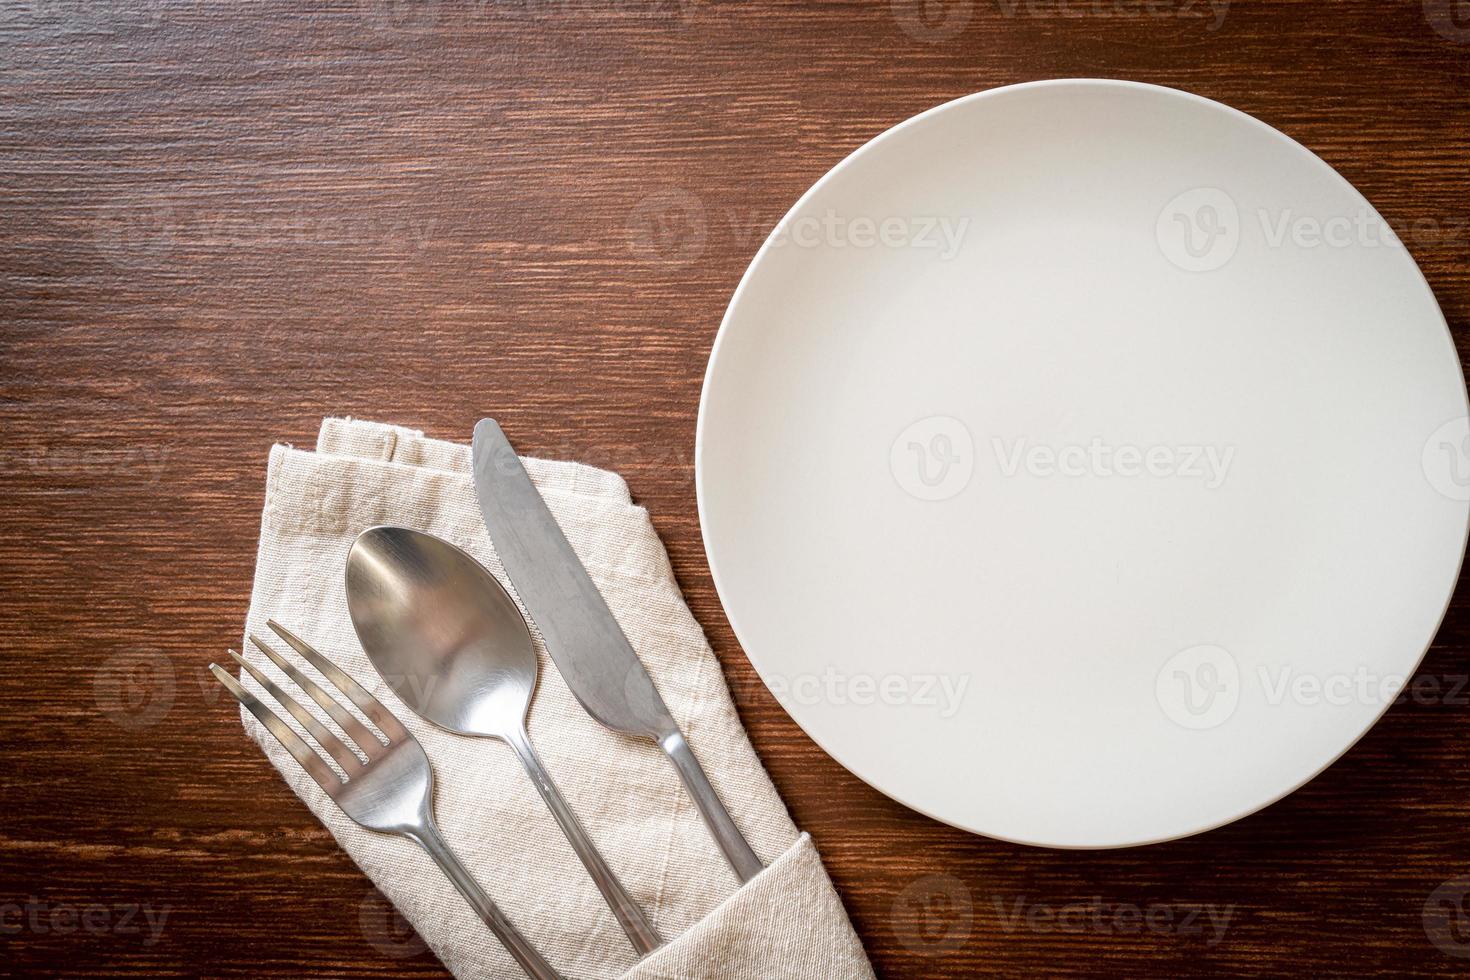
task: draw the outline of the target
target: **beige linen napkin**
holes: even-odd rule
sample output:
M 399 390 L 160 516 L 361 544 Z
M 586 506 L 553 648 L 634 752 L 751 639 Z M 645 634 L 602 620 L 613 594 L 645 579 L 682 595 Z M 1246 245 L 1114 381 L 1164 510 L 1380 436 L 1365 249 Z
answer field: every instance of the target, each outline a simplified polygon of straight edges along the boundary
M 559 971 L 569 978 L 825 980 L 872 977 L 872 971 L 809 838 L 798 832 L 743 732 L 716 660 L 678 590 L 663 548 L 643 508 L 633 505 L 621 477 L 578 464 L 525 459 L 525 466 L 613 610 L 740 828 L 768 868 L 740 888 L 667 761 L 654 745 L 603 729 L 578 706 L 535 634 L 541 673 L 529 720 L 531 737 L 563 792 L 625 886 L 652 919 L 667 945 L 640 962 L 509 748 L 495 740 L 456 736 L 430 726 L 404 707 L 371 667 L 357 642 L 346 610 L 342 567 L 356 534 L 374 524 L 399 524 L 439 535 L 475 556 L 509 586 L 475 506 L 467 446 L 425 439 L 418 431 L 352 420 L 327 419 L 314 453 L 278 445 L 271 451 L 259 551 L 246 632 L 270 639 L 265 620 L 275 618 L 318 648 L 377 696 L 420 739 L 436 770 L 436 813 L 446 838 L 479 882 Z M 295 791 L 452 972 L 459 978 L 516 978 L 523 974 L 430 860 L 410 841 L 366 831 L 347 819 L 252 716 L 242 710 L 244 726 Z M 251 647 L 249 660 L 290 690 L 273 664 Z M 245 674 L 241 681 L 270 706 L 273 701 Z

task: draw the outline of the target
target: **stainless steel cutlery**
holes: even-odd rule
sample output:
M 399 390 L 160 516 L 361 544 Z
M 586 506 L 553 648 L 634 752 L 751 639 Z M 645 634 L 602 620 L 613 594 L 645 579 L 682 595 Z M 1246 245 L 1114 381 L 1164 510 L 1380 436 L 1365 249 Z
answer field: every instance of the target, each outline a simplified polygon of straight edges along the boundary
M 547 650 L 574 695 L 594 718 L 607 727 L 626 734 L 652 738 L 671 759 L 716 842 L 742 882 L 751 880 L 763 866 L 720 800 L 637 655 L 495 420 L 486 418 L 475 426 L 472 449 L 474 485 L 481 512 L 502 564 L 545 641 Z
M 499 738 L 511 747 L 641 957 L 662 945 L 651 922 L 619 881 L 546 771 L 527 734 L 526 719 L 539 676 L 531 632 L 515 602 L 491 573 L 466 553 L 437 537 L 405 528 L 374 527 L 360 534 L 347 557 L 346 582 L 349 613 L 360 642 L 379 674 L 409 708 L 440 728 L 461 734 Z M 668 755 L 718 846 L 742 882 L 755 878 L 763 866 L 720 800 L 636 653 L 496 422 L 485 418 L 473 431 L 473 476 L 478 504 L 497 553 L 569 689 L 593 719 L 614 731 L 652 739 Z M 559 980 L 559 975 L 504 915 L 445 843 L 433 816 L 434 775 L 421 745 L 388 709 L 342 670 L 280 624 L 269 620 L 269 627 L 371 722 L 376 732 L 284 656 L 253 635 L 249 638 L 330 720 L 346 741 L 253 664 L 231 651 L 232 658 L 295 720 L 317 749 L 220 665 L 209 665 L 216 678 L 254 715 L 347 816 L 368 829 L 407 837 L 423 847 L 532 980 Z
M 250 640 L 331 718 L 353 744 L 351 748 L 252 664 L 232 651 L 232 656 L 306 731 L 337 765 L 336 770 L 294 730 L 217 663 L 209 665 L 216 678 L 261 722 L 348 817 L 368 829 L 407 837 L 423 847 L 526 973 L 535 980 L 561 980 L 557 973 L 492 901 L 444 841 L 433 816 L 433 773 L 426 755 L 415 737 L 375 698 L 338 667 L 285 628 L 271 620 L 268 626 L 342 693 L 386 736 L 386 742 L 284 657 L 253 635 Z
M 361 644 L 381 676 L 407 706 L 432 723 L 459 734 L 497 738 L 507 743 L 514 751 L 640 956 L 662 944 L 650 921 L 625 890 L 546 771 L 527 734 L 526 719 L 538 674 L 537 657 L 529 630 L 517 606 L 493 575 L 472 557 L 440 538 L 407 528 L 377 527 L 362 532 L 353 544 L 347 560 L 346 585 L 349 612 Z

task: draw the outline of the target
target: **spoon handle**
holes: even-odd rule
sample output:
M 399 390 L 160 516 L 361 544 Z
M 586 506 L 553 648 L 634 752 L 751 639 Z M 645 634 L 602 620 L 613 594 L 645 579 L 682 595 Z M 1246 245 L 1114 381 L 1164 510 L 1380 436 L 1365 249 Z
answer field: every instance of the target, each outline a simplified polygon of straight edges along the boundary
M 521 761 L 528 774 L 640 957 L 646 955 L 662 945 L 662 941 L 642 910 L 628 894 L 591 839 L 549 775 L 530 741 L 528 734 L 522 729 L 507 739 Z
M 432 819 L 406 834 L 419 843 L 445 873 L 456 888 L 501 942 L 531 980 L 562 980 L 562 978 L 519 931 L 486 894 L 443 839 Z

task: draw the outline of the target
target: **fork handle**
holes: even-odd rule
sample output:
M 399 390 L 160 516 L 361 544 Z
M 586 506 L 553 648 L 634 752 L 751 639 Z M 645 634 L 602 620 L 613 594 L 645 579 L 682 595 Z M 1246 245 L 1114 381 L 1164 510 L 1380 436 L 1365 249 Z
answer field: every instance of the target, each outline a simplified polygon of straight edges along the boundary
M 523 729 L 507 736 L 507 740 L 516 753 L 543 799 L 640 957 L 645 956 L 662 945 L 662 941 L 638 904 L 626 891 L 591 839 L 548 773 L 531 743 L 528 735 Z
M 528 976 L 536 980 L 564 980 L 518 930 L 477 883 L 443 839 L 436 825 L 429 821 L 411 835 L 438 865 L 473 909 L 482 919 Z

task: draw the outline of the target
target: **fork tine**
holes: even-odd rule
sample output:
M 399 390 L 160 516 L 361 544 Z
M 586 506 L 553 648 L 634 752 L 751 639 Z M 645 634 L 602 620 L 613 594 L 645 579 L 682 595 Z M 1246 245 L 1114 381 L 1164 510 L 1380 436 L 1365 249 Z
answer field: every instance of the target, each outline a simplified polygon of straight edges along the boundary
M 409 737 L 409 734 L 395 716 L 364 688 L 338 667 L 274 620 L 268 620 L 268 626 L 345 694 L 393 741 Z
M 349 777 L 361 771 L 362 765 L 358 757 L 328 729 L 319 723 L 315 717 L 253 665 L 231 649 L 228 654 L 238 663 L 279 703 L 301 724 L 318 744 L 329 753 Z
M 371 760 L 383 749 L 383 744 L 371 730 L 355 717 L 318 685 L 273 649 L 252 633 L 248 638 L 256 646 L 300 688 L 328 713 L 344 732 Z
M 342 780 L 319 755 L 310 748 L 293 730 L 219 665 L 211 663 L 208 667 L 215 676 L 272 734 L 318 784 L 330 795 L 335 794 L 343 785 Z

